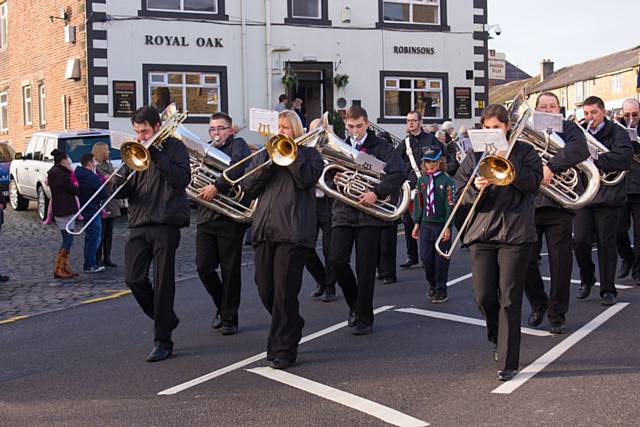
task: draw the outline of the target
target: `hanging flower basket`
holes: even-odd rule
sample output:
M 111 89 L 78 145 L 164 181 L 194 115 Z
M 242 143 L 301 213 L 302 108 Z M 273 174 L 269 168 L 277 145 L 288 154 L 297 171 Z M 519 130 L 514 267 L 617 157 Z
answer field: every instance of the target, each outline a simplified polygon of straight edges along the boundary
M 343 88 L 348 84 L 349 80 L 349 76 L 346 74 L 336 74 L 333 79 L 335 86 L 339 89 Z
M 282 77 L 282 81 L 283 85 L 289 89 L 294 90 L 297 88 L 298 82 L 298 76 L 293 70 L 289 69 L 288 68 Z

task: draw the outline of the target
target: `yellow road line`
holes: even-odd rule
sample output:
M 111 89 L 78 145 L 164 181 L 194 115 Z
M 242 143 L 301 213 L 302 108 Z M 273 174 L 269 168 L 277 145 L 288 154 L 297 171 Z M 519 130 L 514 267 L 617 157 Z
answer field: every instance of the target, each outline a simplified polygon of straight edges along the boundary
M 8 318 L 1 320 L 0 319 L 0 324 L 6 324 L 10 323 L 30 317 L 28 316 L 15 316 L 13 317 Z
M 86 304 L 104 301 L 120 297 L 131 293 L 131 291 L 129 290 L 122 290 L 120 291 L 105 291 L 108 292 L 112 292 L 112 294 L 100 297 L 93 298 L 81 301 L 81 304 Z

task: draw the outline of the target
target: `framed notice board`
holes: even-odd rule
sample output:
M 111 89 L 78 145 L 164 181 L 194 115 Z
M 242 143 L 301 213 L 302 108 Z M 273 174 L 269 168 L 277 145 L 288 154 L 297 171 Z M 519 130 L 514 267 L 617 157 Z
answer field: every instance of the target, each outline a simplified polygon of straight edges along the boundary
M 136 110 L 136 81 L 113 81 L 112 94 L 113 92 L 113 117 L 131 117 Z
M 472 110 L 471 87 L 454 87 L 454 118 L 458 118 L 463 119 L 468 118 L 472 118 Z

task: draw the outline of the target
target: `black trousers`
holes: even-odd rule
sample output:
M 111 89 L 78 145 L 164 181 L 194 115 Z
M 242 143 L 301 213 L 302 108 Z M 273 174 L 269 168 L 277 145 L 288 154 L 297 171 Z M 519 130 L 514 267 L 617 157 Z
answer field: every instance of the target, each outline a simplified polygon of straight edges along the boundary
M 322 262 L 315 249 L 310 252 L 305 264 L 305 266 L 316 282 L 326 288 L 335 288 L 335 279 L 331 265 L 328 261 L 331 244 L 332 229 L 331 222 L 331 212 L 330 201 L 328 197 L 316 197 L 317 227 L 316 233 L 322 229 L 322 247 L 325 263 Z
M 102 221 L 102 239 L 96 253 L 96 259 L 98 264 L 105 263 L 108 261 L 111 261 L 110 256 L 112 246 L 113 234 L 114 218 L 103 218 Z
M 378 274 L 381 278 L 389 278 L 396 279 L 396 273 L 397 233 L 398 225 L 394 222 L 387 227 L 382 228 L 380 232 L 380 245 L 378 253 L 378 260 L 377 264 Z
M 632 198 L 639 195 L 629 195 L 629 201 L 619 212 L 619 222 L 616 242 L 618 254 L 622 260 L 631 263 L 632 267 L 632 273 L 636 274 L 640 273 L 640 199 Z M 629 237 L 629 230 L 633 220 L 633 233 L 634 245 L 632 249 L 631 244 Z
M 534 246 L 528 266 L 525 288 L 525 292 L 533 311 L 541 311 L 548 308 L 548 316 L 550 323 L 564 323 L 566 314 L 569 308 L 571 275 L 572 271 L 572 235 L 573 215 L 565 210 L 548 207 L 536 209 L 535 218 L 538 241 Z M 549 296 L 546 294 L 538 263 L 538 257 L 541 250 L 543 234 L 546 236 L 551 277 Z
M 617 295 L 614 283 L 617 263 L 616 236 L 617 224 L 619 215 L 618 210 L 621 208 L 609 207 L 596 208 L 588 207 L 577 210 L 574 222 L 575 257 L 580 270 L 581 282 L 595 282 L 595 266 L 592 260 L 592 246 L 595 238 L 597 244 L 600 279 L 600 294 L 611 292 Z
M 271 324 L 267 346 L 267 360 L 278 358 L 294 362 L 297 357 L 297 348 L 302 335 L 304 321 L 299 312 L 298 294 L 301 288 L 303 268 L 310 249 L 285 243 L 267 242 L 260 242 L 255 245 L 255 280 L 262 303 L 272 316 Z
M 337 281 L 342 289 L 349 308 L 354 312 L 357 321 L 368 325 L 373 325 L 373 303 L 377 254 L 379 250 L 380 234 L 380 227 L 357 227 L 337 226 L 333 230 L 330 255 Z M 356 278 L 349 264 L 354 243 L 356 251 Z
M 414 227 L 414 222 L 411 213 L 411 209 L 406 210 L 402 217 L 403 224 L 405 235 L 405 240 L 407 252 L 407 258 L 417 263 L 419 259 L 418 249 L 418 245 L 415 239 L 411 238 L 411 234 Z
M 175 254 L 180 242 L 180 231 L 177 226 L 167 225 L 150 225 L 131 229 L 128 240 L 125 245 L 125 281 L 145 314 L 154 320 L 154 340 L 157 346 L 168 347 L 172 345 L 171 332 L 177 325 L 177 317 L 173 309 L 175 293 Z M 152 263 L 154 272 L 154 284 L 153 287 L 148 277 L 149 269 Z
M 523 293 L 527 270 L 523 266 L 528 264 L 532 249 L 532 244 L 511 245 L 477 243 L 470 246 L 471 266 L 473 275 L 472 282 L 477 304 L 486 321 L 488 340 L 497 345 L 498 363 L 498 370 L 517 370 L 519 363 L 521 332 L 520 330 L 522 301 Z
M 238 325 L 238 312 L 241 295 L 241 258 L 243 242 L 242 241 L 246 225 L 237 223 L 226 217 L 220 216 L 203 224 L 198 224 L 196 234 L 196 263 L 199 277 L 210 296 L 211 296 L 224 325 Z M 217 272 L 219 266 L 221 270 L 222 281 Z
M 447 283 L 450 260 L 438 254 L 435 248 L 435 244 L 444 226 L 444 223 L 421 223 L 419 237 L 420 248 L 426 280 L 430 288 L 436 289 L 447 293 Z M 442 250 L 446 251 L 450 250 L 451 238 L 447 241 L 440 244 Z

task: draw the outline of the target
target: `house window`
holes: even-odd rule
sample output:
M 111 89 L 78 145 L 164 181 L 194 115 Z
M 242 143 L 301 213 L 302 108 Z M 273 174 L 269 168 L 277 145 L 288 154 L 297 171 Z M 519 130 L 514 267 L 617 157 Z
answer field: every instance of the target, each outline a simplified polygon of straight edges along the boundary
M 560 107 L 567 107 L 566 97 L 566 93 L 565 89 L 562 89 L 560 92 Z
M 574 88 L 575 102 L 577 103 L 581 102 L 585 99 L 584 86 L 582 81 L 574 83 Z
M 292 24 L 306 24 L 330 26 L 331 22 L 328 18 L 328 0 L 287 0 L 288 15 L 285 19 L 285 23 Z
M 45 85 L 41 83 L 38 87 L 39 121 L 41 127 L 44 127 L 46 124 L 46 113 L 45 90 Z
M 184 12 L 207 13 L 217 13 L 217 0 L 146 0 L 148 10 L 163 11 L 177 11 Z
M 25 86 L 22 88 L 23 108 L 23 125 L 32 125 L 32 103 L 31 90 L 31 86 Z
M 384 22 L 390 22 L 440 25 L 440 0 L 383 0 L 383 18 Z
M 622 83 L 621 79 L 622 75 L 620 74 L 616 74 L 611 77 L 611 91 L 614 92 L 618 92 L 622 91 Z
M 0 95 L 0 131 L 8 131 L 8 93 L 3 91 Z
M 0 5 L 0 49 L 6 48 L 7 44 L 8 27 L 7 16 L 8 15 L 7 10 L 7 4 L 6 2 Z
M 182 65 L 144 64 L 143 68 L 144 84 L 144 96 L 149 104 L 155 106 L 160 113 L 171 103 L 175 103 L 179 111 L 188 111 L 187 123 L 206 123 L 213 112 L 228 111 L 227 90 L 227 74 L 226 67 Z
M 442 78 L 438 78 L 417 76 L 405 77 L 385 76 L 383 82 L 383 96 L 384 102 L 382 115 L 384 119 L 404 119 L 409 112 L 416 110 L 421 112 L 425 120 L 434 119 L 444 119 L 445 106 L 443 100 L 443 95 L 446 89 Z

